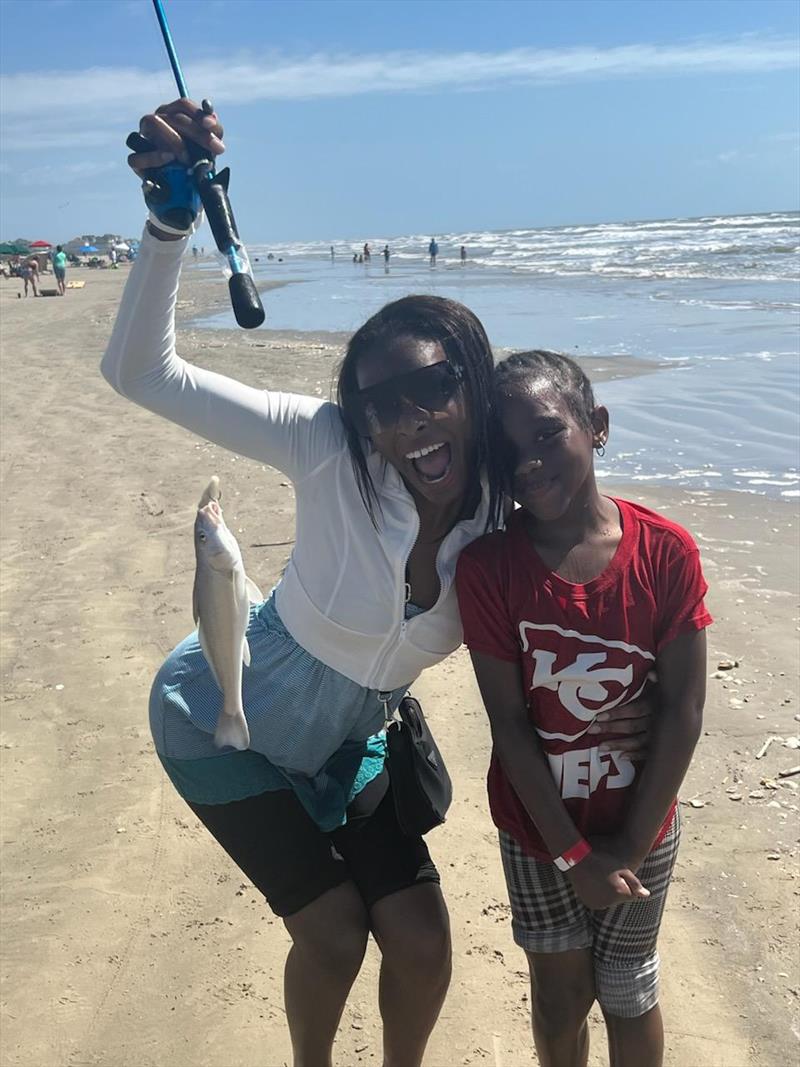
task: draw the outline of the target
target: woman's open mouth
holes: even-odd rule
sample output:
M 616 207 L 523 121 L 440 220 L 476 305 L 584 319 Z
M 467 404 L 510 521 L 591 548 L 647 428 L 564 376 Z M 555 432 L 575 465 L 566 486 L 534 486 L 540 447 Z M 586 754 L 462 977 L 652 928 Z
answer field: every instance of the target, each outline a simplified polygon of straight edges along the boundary
M 444 481 L 450 472 L 452 465 L 452 455 L 450 445 L 443 442 L 435 443 L 406 454 L 405 458 L 410 461 L 415 471 L 421 480 L 429 484 L 434 484 Z

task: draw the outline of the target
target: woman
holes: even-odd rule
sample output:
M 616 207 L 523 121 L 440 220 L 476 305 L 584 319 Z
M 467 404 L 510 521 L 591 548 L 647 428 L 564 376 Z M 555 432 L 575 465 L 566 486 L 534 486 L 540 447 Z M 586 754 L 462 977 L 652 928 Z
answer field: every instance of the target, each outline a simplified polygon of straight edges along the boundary
M 401 835 L 383 765 L 382 722 L 420 671 L 445 657 L 462 642 L 453 579 L 459 550 L 502 519 L 502 485 L 489 451 L 492 354 L 476 316 L 457 303 L 432 297 L 409 297 L 387 306 L 352 336 L 340 373 L 337 405 L 312 398 L 260 391 L 183 362 L 174 351 L 174 313 L 181 259 L 189 238 L 161 228 L 150 218 L 103 363 L 104 376 L 125 396 L 225 447 L 283 470 L 295 484 L 297 507 L 296 545 L 274 594 L 252 611 L 248 635 L 252 664 L 244 671 L 243 694 L 252 747 L 244 752 L 214 749 L 212 737 L 222 700 L 193 634 L 172 653 L 155 679 L 151 700 L 151 722 L 157 751 L 175 787 L 282 919 L 293 941 L 285 969 L 285 1000 L 296 1065 L 329 1065 L 332 1042 L 371 932 L 382 953 L 380 996 L 386 1067 L 419 1065 L 448 988 L 451 967 L 448 919 L 437 872 L 423 840 Z M 138 173 L 186 157 L 185 137 L 218 156 L 224 149 L 218 118 L 181 99 L 143 118 L 139 129 L 158 151 L 132 155 L 129 162 Z

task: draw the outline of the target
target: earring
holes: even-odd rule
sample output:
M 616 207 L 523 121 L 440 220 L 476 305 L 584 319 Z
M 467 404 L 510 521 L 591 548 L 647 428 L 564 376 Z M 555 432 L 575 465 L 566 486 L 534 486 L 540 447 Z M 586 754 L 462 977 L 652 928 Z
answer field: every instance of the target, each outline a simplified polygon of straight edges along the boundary
M 601 441 L 599 444 L 595 445 L 595 449 L 599 457 L 605 456 L 605 446 Z

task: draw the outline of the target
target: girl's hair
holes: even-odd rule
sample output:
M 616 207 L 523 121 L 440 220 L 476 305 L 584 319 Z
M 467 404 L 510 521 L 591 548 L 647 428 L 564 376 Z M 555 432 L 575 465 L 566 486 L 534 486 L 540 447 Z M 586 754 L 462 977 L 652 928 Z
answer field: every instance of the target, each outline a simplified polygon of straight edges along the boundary
M 368 467 L 364 440 L 356 429 L 352 413 L 353 397 L 359 390 L 357 375 L 359 361 L 368 354 L 385 350 L 399 338 L 438 342 L 450 362 L 462 369 L 465 398 L 471 421 L 474 449 L 474 477 L 476 482 L 485 469 L 488 478 L 489 502 L 487 530 L 497 527 L 502 514 L 503 482 L 501 467 L 491 449 L 493 408 L 493 356 L 484 328 L 476 316 L 462 304 L 445 298 L 427 295 L 410 295 L 386 305 L 366 322 L 351 338 L 339 371 L 337 387 L 337 401 L 360 494 L 373 523 L 377 527 L 375 510 L 378 498 Z
M 513 354 L 498 364 L 495 371 L 495 389 L 497 394 L 506 387 L 523 383 L 544 382 L 550 385 L 563 397 L 579 424 L 588 429 L 592 429 L 592 414 L 596 405 L 592 387 L 588 377 L 573 359 L 564 354 L 547 350 L 532 350 Z

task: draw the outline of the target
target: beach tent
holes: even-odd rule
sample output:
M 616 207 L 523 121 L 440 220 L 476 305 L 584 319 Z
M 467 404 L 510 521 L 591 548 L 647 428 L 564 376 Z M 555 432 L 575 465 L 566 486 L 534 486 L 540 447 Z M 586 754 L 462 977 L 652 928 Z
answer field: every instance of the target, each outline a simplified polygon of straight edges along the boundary
M 84 245 L 80 247 L 79 251 L 84 254 L 89 253 L 95 253 L 99 251 L 97 247 L 93 245 Z
M 130 246 L 124 242 L 120 242 L 112 246 L 115 251 L 122 252 L 126 252 L 130 251 Z
M 30 243 L 30 248 L 33 249 L 45 250 L 52 247 L 51 243 L 41 240 Z
M 25 246 L 13 243 L 0 243 L 0 255 L 24 255 L 28 253 L 29 249 Z

